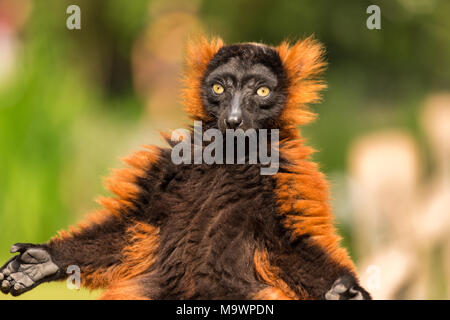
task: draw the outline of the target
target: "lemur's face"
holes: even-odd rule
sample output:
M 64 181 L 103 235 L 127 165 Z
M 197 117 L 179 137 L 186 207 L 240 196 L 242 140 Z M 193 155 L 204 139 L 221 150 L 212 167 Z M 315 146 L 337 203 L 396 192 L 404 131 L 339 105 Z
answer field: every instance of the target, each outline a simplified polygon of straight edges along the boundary
M 209 65 L 202 83 L 202 100 L 206 111 L 214 120 L 221 132 L 227 129 L 241 129 L 246 130 L 250 128 L 259 129 L 271 129 L 277 127 L 277 118 L 281 114 L 286 96 L 286 79 L 279 56 L 273 49 L 264 46 L 248 44 L 225 46 L 214 56 Z

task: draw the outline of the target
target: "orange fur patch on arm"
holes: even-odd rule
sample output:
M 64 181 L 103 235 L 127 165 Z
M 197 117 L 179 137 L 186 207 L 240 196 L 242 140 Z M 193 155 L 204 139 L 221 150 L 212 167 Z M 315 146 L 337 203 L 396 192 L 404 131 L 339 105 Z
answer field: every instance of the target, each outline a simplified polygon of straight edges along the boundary
M 98 300 L 151 300 L 144 296 L 141 292 L 142 287 L 139 279 L 132 279 L 134 280 L 120 281 L 115 283 L 108 288 L 101 296 Z
M 124 258 L 124 262 L 115 269 L 115 278 L 124 279 L 126 280 L 134 278 L 148 270 L 153 264 L 156 258 L 156 253 L 159 243 L 159 228 L 153 226 L 145 223 L 136 222 L 136 224 L 128 229 L 129 238 L 128 239 L 128 244 L 122 251 Z
M 280 271 L 278 267 L 271 265 L 269 260 L 267 250 L 256 250 L 254 254 L 254 264 L 256 273 L 259 279 L 264 283 L 270 286 L 270 287 L 258 292 L 253 298 L 256 299 L 277 299 L 276 296 L 283 299 L 289 299 L 293 300 L 298 299 L 306 299 L 308 295 L 301 287 L 296 289 L 301 292 L 301 296 L 297 296 L 294 292 L 279 276 Z
M 257 292 L 252 298 L 254 300 L 295 300 L 289 296 L 286 295 L 283 291 L 278 288 L 272 287 L 268 287 Z
M 123 260 L 121 264 L 95 270 L 87 268 L 81 270 L 81 276 L 82 286 L 92 289 L 103 288 L 108 288 L 115 283 L 124 283 L 124 281 L 130 281 L 141 275 L 150 269 L 154 262 L 156 257 L 156 252 L 159 242 L 159 228 L 143 223 L 138 222 L 128 229 L 125 241 L 128 243 L 122 250 Z

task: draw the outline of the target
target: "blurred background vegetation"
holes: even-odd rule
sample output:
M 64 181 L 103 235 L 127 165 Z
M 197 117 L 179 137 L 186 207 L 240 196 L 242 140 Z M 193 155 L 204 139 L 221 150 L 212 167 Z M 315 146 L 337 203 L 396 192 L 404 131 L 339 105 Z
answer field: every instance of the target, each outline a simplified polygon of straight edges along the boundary
M 391 183 L 404 179 L 413 190 L 405 200 L 409 205 L 431 185 L 437 185 L 436 193 L 448 204 L 448 166 L 438 164 L 449 160 L 448 153 L 436 151 L 441 149 L 439 140 L 448 132 L 450 99 L 444 92 L 450 88 L 450 2 L 445 0 L 346 1 L 300 0 L 187 1 L 133 0 L 63 1 L 59 0 L 0 0 L 0 259 L 7 260 L 10 245 L 16 242 L 43 242 L 96 207 L 92 200 L 96 194 L 104 194 L 101 177 L 107 176 L 111 167 L 121 167 L 119 157 L 125 156 L 143 144 L 159 143 L 158 130 L 178 127 L 187 122 L 177 98 L 178 90 L 177 80 L 182 66 L 183 47 L 189 36 L 201 32 L 223 37 L 226 42 L 255 41 L 275 45 L 287 38 L 294 40 L 313 34 L 326 45 L 329 67 L 325 77 L 329 85 L 322 103 L 314 108 L 320 115 L 314 124 L 302 129 L 310 144 L 320 151 L 314 156 L 331 180 L 335 211 L 345 243 L 363 274 L 370 265 L 386 279 L 397 271 L 404 278 L 392 288 L 383 289 L 391 284 L 373 285 L 380 298 L 450 298 L 450 249 L 445 220 L 450 214 L 449 206 L 443 205 L 435 219 L 444 230 L 443 235 L 430 240 L 438 231 L 425 232 L 420 239 L 410 239 L 408 248 L 402 250 L 406 238 L 387 227 L 369 239 L 364 228 L 372 228 L 372 216 L 378 216 L 389 225 L 399 224 L 406 234 L 416 233 L 414 227 L 404 224 L 406 220 L 424 221 L 427 199 L 395 218 L 384 209 L 376 210 L 365 220 L 365 211 L 352 200 L 365 190 L 370 190 L 371 177 L 366 182 L 362 164 L 365 147 L 379 146 L 377 155 L 384 154 L 383 142 L 399 141 L 400 151 L 406 145 L 414 146 L 403 153 L 412 169 Z M 41 286 L 22 297 L 32 299 L 95 298 L 99 293 L 69 291 L 62 283 Z M 382 30 L 368 30 L 366 8 L 371 4 L 379 4 L 382 16 Z M 81 30 L 68 30 L 66 9 L 72 3 L 81 7 Z M 384 174 L 388 168 L 390 178 L 398 173 L 398 168 L 390 166 L 399 157 L 387 155 L 372 166 Z M 381 257 L 382 261 L 399 261 L 388 267 L 374 258 L 386 252 L 386 245 L 395 252 L 394 257 Z M 365 136 L 386 131 L 390 133 L 377 144 Z M 382 194 L 379 199 L 369 199 L 363 206 L 373 209 L 384 199 Z M 427 136 L 433 136 L 434 118 L 442 128 L 434 141 Z M 418 274 L 427 274 L 420 282 L 411 284 Z M 418 250 L 415 241 L 428 244 Z M 425 112 L 427 104 L 436 112 Z M 415 216 L 418 207 L 425 207 Z

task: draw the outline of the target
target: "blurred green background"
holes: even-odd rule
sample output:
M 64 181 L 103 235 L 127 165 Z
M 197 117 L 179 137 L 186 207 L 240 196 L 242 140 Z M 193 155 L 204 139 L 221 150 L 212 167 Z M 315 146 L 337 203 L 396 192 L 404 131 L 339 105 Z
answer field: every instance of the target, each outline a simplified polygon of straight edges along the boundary
M 339 198 L 343 187 L 338 178 L 348 170 L 347 156 L 350 145 L 355 138 L 374 131 L 393 127 L 408 130 L 422 148 L 421 157 L 425 159 L 425 177 L 434 171 L 426 140 L 420 127 L 419 110 L 429 94 L 450 89 L 450 2 L 445 0 L 340 1 L 298 0 L 191 1 L 111 0 L 82 1 L 42 0 L 0 0 L 0 259 L 6 262 L 10 245 L 16 242 L 43 242 L 96 207 L 93 201 L 95 195 L 104 194 L 101 177 L 107 176 L 110 167 L 121 167 L 119 157 L 125 156 L 141 145 L 158 142 L 157 129 L 174 128 L 185 121 L 179 102 L 175 99 L 183 45 L 189 35 L 201 30 L 207 34 L 220 35 L 226 42 L 255 41 L 276 45 L 285 38 L 298 39 L 312 34 L 326 45 L 329 67 L 324 77 L 329 85 L 324 95 L 324 102 L 314 108 L 320 115 L 315 123 L 302 130 L 309 143 L 319 150 L 315 158 L 332 180 L 335 209 L 344 243 L 358 262 L 360 257 L 355 247 L 354 226 L 339 203 L 347 201 Z M 41 286 L 22 298 L 95 298 L 98 293 L 68 291 L 62 283 Z M 366 9 L 371 3 L 381 6 L 382 30 L 367 30 L 366 25 Z M 66 25 L 66 9 L 72 3 L 81 7 L 81 30 L 67 30 Z M 450 294 L 438 286 L 426 297 L 443 298 Z

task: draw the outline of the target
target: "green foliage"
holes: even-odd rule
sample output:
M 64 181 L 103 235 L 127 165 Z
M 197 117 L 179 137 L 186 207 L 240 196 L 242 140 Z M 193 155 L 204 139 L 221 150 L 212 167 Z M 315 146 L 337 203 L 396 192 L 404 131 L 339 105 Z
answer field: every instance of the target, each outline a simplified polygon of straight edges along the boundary
M 128 124 L 133 123 L 142 111 L 131 92 L 110 103 L 102 97 L 102 89 L 89 79 L 89 60 L 79 60 L 72 50 L 76 47 L 59 13 L 66 13 L 63 3 L 53 2 L 54 10 L 50 10 L 41 2 L 37 2 L 29 24 L 24 33 L 25 49 L 18 57 L 19 61 L 13 77 L 0 90 L 0 229 L 0 257 L 6 260 L 10 245 L 16 242 L 43 242 L 73 221 L 81 208 L 93 208 L 92 199 L 101 189 L 100 175 L 107 175 L 107 167 L 116 157 L 116 150 L 127 137 L 129 129 Z M 93 161 L 88 158 L 94 149 L 99 152 Z M 78 174 L 83 167 L 93 178 Z M 84 198 L 76 193 L 84 195 L 83 191 L 92 193 Z M 122 108 L 108 108 L 120 103 Z

